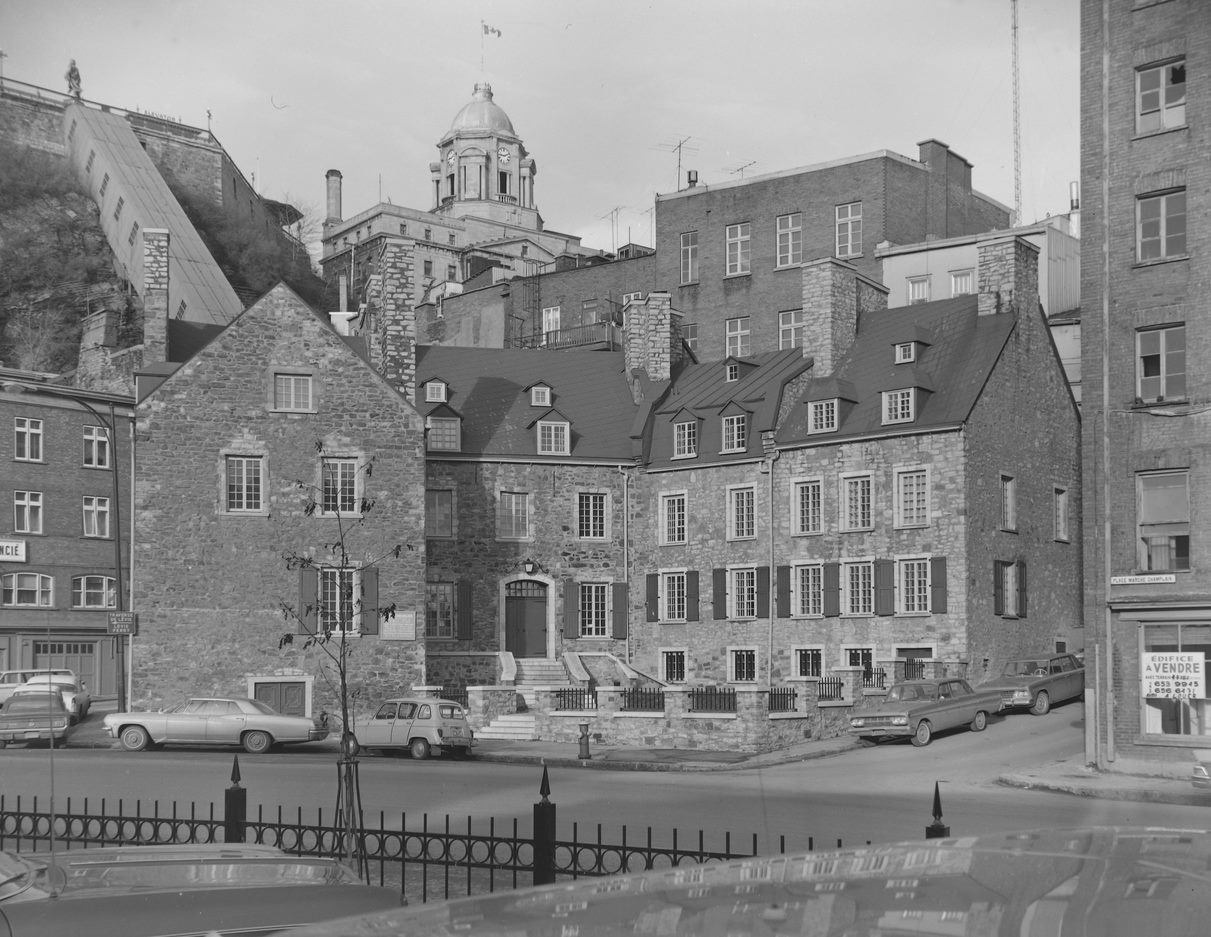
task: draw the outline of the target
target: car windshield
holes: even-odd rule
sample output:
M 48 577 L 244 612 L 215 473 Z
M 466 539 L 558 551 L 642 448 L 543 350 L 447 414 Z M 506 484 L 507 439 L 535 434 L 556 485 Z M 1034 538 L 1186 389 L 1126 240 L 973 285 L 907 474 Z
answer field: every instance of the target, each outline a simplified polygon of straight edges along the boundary
M 1035 660 L 1019 660 L 1008 662 L 1002 672 L 1002 676 L 1018 676 L 1031 675 L 1040 669 L 1046 669 L 1046 663 Z
M 8 714 L 25 713 L 45 713 L 50 709 L 61 712 L 63 708 L 62 700 L 56 695 L 42 696 L 21 695 L 12 697 L 3 708 L 3 712 Z
M 899 701 L 932 700 L 937 698 L 937 688 L 932 685 L 895 685 L 888 692 L 887 701 Z
M 260 700 L 250 699 L 245 702 L 250 705 L 256 711 L 262 714 L 269 715 L 278 715 L 277 711 Z

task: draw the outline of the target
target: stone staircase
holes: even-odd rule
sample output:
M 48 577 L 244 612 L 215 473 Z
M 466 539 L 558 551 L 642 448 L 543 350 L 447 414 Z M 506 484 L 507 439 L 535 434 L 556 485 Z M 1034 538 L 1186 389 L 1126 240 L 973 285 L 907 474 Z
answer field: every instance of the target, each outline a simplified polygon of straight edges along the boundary
M 515 688 L 525 707 L 533 707 L 536 702 L 535 687 L 571 686 L 563 661 L 538 658 L 518 658 L 516 662 Z M 499 716 L 489 724 L 475 731 L 475 738 L 483 740 L 511 740 L 520 741 L 537 739 L 536 722 L 533 713 L 523 710 L 519 701 L 519 712 Z

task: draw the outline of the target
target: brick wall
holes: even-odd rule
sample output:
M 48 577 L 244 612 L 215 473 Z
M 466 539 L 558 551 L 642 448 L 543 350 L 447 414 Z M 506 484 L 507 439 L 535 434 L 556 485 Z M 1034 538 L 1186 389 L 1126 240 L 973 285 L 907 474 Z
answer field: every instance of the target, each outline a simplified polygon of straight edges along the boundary
M 0 137 L 14 144 L 26 146 L 60 156 L 65 156 L 62 104 L 56 101 L 44 100 L 26 96 L 26 92 L 36 90 L 26 86 L 20 90 L 6 82 L 6 86 L 0 94 Z

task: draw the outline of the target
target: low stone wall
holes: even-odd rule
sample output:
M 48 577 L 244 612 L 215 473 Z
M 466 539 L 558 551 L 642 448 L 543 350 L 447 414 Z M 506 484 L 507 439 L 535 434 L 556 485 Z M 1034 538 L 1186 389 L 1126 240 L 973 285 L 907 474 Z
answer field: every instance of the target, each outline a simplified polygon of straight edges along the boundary
M 473 731 L 481 728 L 489 724 L 500 715 L 517 713 L 517 689 L 512 686 L 494 686 L 468 686 L 467 691 L 468 697 L 467 710 L 468 722 Z
M 449 687 L 496 686 L 501 683 L 501 670 L 500 655 L 495 652 L 438 652 L 430 651 L 426 660 L 426 678 L 429 683 Z

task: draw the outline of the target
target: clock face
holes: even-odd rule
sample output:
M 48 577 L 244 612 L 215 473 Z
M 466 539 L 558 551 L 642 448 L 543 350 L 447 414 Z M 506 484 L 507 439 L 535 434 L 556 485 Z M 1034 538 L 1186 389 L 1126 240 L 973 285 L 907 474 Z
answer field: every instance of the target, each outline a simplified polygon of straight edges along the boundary
M 456 154 L 454 151 L 450 151 L 447 157 L 448 163 L 453 166 L 456 160 Z
M 501 163 L 507 163 L 511 160 L 511 155 L 508 149 L 502 146 L 497 151 L 498 158 Z

